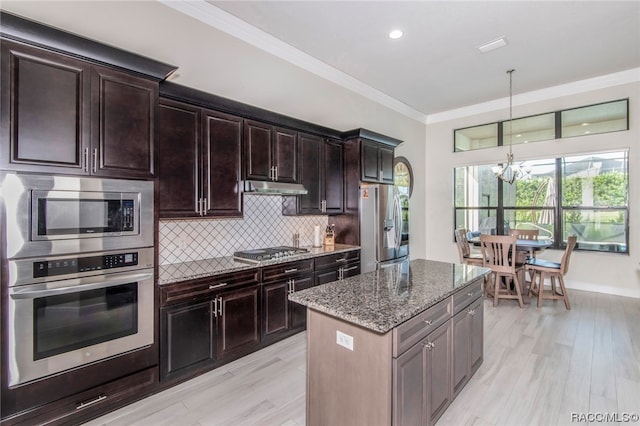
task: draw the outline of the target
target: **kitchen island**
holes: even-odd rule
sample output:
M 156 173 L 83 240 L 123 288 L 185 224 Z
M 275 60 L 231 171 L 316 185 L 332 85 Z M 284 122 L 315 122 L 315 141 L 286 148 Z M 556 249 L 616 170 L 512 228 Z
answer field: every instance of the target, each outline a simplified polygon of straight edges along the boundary
M 483 333 L 482 286 L 483 278 L 490 270 L 473 266 L 418 259 L 291 294 L 288 299 L 307 306 L 307 425 L 371 425 L 434 424 L 483 361 Z

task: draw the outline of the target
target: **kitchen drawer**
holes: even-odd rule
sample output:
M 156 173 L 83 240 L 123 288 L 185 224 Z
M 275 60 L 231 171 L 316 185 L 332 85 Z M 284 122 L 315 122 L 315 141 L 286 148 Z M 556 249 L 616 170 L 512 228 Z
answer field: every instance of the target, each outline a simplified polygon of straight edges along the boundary
M 359 261 L 360 257 L 360 250 L 354 250 L 345 252 L 322 256 L 315 258 L 315 269 L 316 271 L 324 269 L 337 268 L 343 265 L 348 262 Z
M 262 268 L 262 282 L 267 283 L 273 281 L 284 279 L 302 274 L 311 274 L 314 270 L 314 263 L 313 259 L 305 259 L 305 260 L 290 262 L 269 266 Z
M 433 331 L 452 317 L 452 299 L 449 297 L 393 329 L 393 357 L 397 357 L 428 335 Z
M 478 298 L 482 296 L 482 284 L 483 280 L 482 278 L 468 286 L 455 293 L 452 298 L 453 300 L 453 314 L 455 315 L 472 302 Z
M 244 285 L 254 285 L 260 283 L 260 270 L 257 268 L 247 270 L 188 281 L 160 286 L 161 296 L 161 306 L 192 300 L 212 295 L 226 289 Z
M 79 424 L 96 416 L 123 406 L 150 394 L 157 385 L 158 381 L 158 367 L 153 367 L 77 394 L 37 408 L 20 415 L 3 420 L 2 425 L 66 424 Z

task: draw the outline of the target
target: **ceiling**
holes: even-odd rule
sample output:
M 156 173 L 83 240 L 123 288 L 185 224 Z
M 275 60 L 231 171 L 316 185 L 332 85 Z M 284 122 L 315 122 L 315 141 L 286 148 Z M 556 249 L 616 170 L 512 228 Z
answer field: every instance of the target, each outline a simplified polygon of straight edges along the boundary
M 305 1 L 221 1 L 209 0 L 208 3 L 357 80 L 425 116 L 503 98 L 508 95 L 509 84 L 507 69 L 515 69 L 512 91 L 515 95 L 627 70 L 635 70 L 640 75 L 640 1 Z M 502 37 L 506 38 L 507 46 L 482 54 L 476 47 Z M 404 37 L 393 41 L 387 34 L 397 27 L 404 31 Z

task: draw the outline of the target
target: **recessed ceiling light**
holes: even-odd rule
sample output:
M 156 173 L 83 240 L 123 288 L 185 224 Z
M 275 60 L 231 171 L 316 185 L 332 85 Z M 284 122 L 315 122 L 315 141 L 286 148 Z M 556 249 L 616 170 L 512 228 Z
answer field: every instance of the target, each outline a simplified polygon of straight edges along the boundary
M 505 37 L 502 37 L 495 40 L 490 41 L 479 46 L 478 45 L 478 50 L 483 53 L 487 53 L 488 52 L 499 48 L 507 45 L 507 41 Z
M 397 29 L 395 30 L 393 30 L 388 34 L 389 38 L 394 39 L 398 39 L 402 37 L 403 37 L 403 33 L 401 30 Z

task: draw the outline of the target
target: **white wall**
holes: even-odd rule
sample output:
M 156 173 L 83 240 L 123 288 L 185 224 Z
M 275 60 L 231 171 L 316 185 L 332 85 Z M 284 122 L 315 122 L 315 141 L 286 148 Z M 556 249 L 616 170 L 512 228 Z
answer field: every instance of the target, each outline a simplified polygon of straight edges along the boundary
M 637 211 L 640 206 L 640 133 L 640 120 L 637 112 L 640 108 L 640 81 L 597 90 L 588 90 L 582 93 L 567 95 L 521 105 L 514 106 L 513 114 L 514 118 L 624 98 L 629 98 L 630 127 L 629 131 L 537 142 L 524 145 L 514 145 L 513 150 L 516 161 L 539 158 L 545 158 L 590 152 L 609 151 L 628 148 L 630 156 L 629 171 L 629 188 L 630 224 L 629 255 L 577 251 L 572 255 L 567 281 L 569 287 L 615 294 L 640 297 L 640 216 Z M 454 262 L 458 257 L 452 235 L 454 230 L 452 171 L 454 167 L 475 164 L 494 164 L 504 161 L 508 147 L 453 153 L 453 129 L 508 119 L 508 102 L 504 108 L 427 125 L 426 198 L 430 200 L 426 216 L 426 257 L 434 259 Z M 547 250 L 540 257 L 559 261 L 562 251 Z

